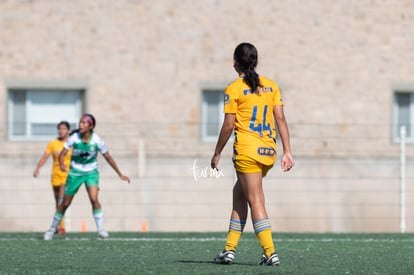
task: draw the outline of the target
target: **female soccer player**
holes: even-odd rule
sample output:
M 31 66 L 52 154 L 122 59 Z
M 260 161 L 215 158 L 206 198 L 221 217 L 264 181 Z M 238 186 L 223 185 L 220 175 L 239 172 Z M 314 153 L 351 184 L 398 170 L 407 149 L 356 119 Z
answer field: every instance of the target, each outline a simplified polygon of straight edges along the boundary
M 283 110 L 283 105 L 280 92 L 276 83 L 256 73 L 255 68 L 258 62 L 257 50 L 251 43 L 242 43 L 236 47 L 234 54 L 234 67 L 240 77 L 227 86 L 224 92 L 224 108 L 225 116 L 211 163 L 212 169 L 217 169 L 221 153 L 234 128 L 235 136 L 233 161 L 237 175 L 237 181 L 233 190 L 233 208 L 231 214 L 230 224 L 225 249 L 215 257 L 215 262 L 226 264 L 230 263 L 235 259 L 237 246 L 245 225 L 249 206 L 251 210 L 251 214 L 254 230 L 263 251 L 261 265 L 276 266 L 280 264 L 279 258 L 276 253 L 272 238 L 271 224 L 266 211 L 264 193 L 262 187 L 262 179 L 273 165 L 276 158 L 276 134 L 274 122 L 275 120 L 282 140 L 283 150 L 283 155 L 281 159 L 281 167 L 283 171 L 289 171 L 294 164 L 291 152 L 289 133 Z
M 43 155 L 39 161 L 33 173 L 33 177 L 38 177 L 40 172 L 41 167 L 45 164 L 49 156 L 52 155 L 53 157 L 53 162 L 51 178 L 51 182 L 56 203 L 56 207 L 63 202 L 64 192 L 64 188 L 66 181 L 67 176 L 67 172 L 61 171 L 59 165 L 59 155 L 63 148 L 64 143 L 67 141 L 69 133 L 70 127 L 69 123 L 66 121 L 62 121 L 57 124 L 58 134 L 58 138 L 54 139 L 48 143 L 47 147 Z M 62 219 L 59 225 L 57 230 L 58 234 L 65 234 L 64 220 Z M 65 165 L 69 165 L 71 156 L 70 150 L 64 159 Z
M 103 226 L 103 213 L 101 205 L 98 199 L 99 183 L 99 176 L 97 158 L 98 151 L 101 153 L 109 164 L 115 171 L 121 179 L 130 183 L 130 179 L 121 173 L 116 163 L 111 156 L 108 151 L 103 140 L 98 135 L 93 132 L 96 122 L 95 118 L 90 114 L 84 114 L 81 118 L 79 124 L 79 129 L 75 130 L 64 145 L 64 148 L 60 154 L 59 158 L 60 170 L 65 171 L 68 169 L 63 160 L 71 147 L 72 149 L 72 154 L 68 178 L 67 179 L 63 203 L 59 205 L 52 222 L 50 229 L 44 235 L 44 240 L 52 240 L 56 228 L 60 221 L 63 217 L 66 210 L 70 205 L 74 196 L 77 192 L 82 184 L 85 183 L 92 208 L 93 215 L 98 229 L 98 237 L 106 239 L 109 235 L 105 230 Z

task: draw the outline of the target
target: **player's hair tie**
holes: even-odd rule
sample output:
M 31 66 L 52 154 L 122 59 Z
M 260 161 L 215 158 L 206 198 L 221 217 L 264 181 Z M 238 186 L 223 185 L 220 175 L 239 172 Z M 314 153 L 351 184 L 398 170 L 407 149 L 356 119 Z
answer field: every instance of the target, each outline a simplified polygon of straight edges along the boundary
M 248 70 L 252 70 L 253 71 L 255 69 L 256 65 L 256 60 L 254 59 L 248 67 Z
M 87 114 L 85 114 L 81 117 L 88 122 L 93 128 L 95 127 L 95 123 L 94 119 L 91 115 Z

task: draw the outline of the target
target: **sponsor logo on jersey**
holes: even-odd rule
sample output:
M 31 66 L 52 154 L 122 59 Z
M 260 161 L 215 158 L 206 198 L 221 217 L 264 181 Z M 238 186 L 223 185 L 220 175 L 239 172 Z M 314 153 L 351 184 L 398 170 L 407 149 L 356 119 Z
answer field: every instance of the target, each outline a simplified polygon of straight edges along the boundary
M 273 88 L 271 87 L 260 87 L 259 90 L 260 88 L 260 92 L 265 93 L 269 92 L 273 92 Z M 243 90 L 243 93 L 245 96 L 249 94 L 253 94 L 254 93 L 252 89 L 247 89 Z
M 276 152 L 274 148 L 268 147 L 259 147 L 257 151 L 259 155 L 266 156 L 275 156 L 276 154 Z
M 262 87 L 261 90 L 263 93 L 269 92 L 273 92 L 273 88 L 271 87 Z

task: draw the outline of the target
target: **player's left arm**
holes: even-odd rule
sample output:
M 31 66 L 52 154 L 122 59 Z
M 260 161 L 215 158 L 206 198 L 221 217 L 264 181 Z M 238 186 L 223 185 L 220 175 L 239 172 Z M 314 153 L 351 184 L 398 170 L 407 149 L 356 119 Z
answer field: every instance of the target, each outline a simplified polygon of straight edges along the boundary
M 129 184 L 130 182 L 130 180 L 128 176 L 123 175 L 115 161 L 112 157 L 108 151 L 106 153 L 102 154 L 107 162 L 114 170 L 118 175 L 120 179 L 128 182 Z
M 292 158 L 291 149 L 289 131 L 283 109 L 283 105 L 275 105 L 273 109 L 274 118 L 277 125 L 282 142 L 283 150 L 283 155 L 281 161 L 282 170 L 285 171 L 289 171 L 294 165 L 293 156 Z

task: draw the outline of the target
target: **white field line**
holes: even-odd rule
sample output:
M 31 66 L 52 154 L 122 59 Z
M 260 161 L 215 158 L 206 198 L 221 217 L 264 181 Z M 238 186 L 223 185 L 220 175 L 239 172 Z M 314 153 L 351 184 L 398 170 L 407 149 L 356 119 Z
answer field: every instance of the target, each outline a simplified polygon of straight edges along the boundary
M 373 238 L 285 238 L 274 239 L 274 243 L 292 242 L 290 243 L 313 242 L 329 243 L 332 242 L 354 242 L 377 243 L 384 243 L 407 242 L 414 242 L 414 238 L 404 239 L 380 238 L 377 239 Z M 119 241 L 142 242 L 162 241 L 169 242 L 177 241 L 184 242 L 201 242 L 218 241 L 223 242 L 227 239 L 214 237 L 206 238 L 198 238 L 194 237 L 188 238 L 180 238 L 161 237 L 157 238 L 153 237 L 142 237 L 138 238 L 128 237 L 109 237 L 103 241 Z M 41 241 L 41 237 L 37 238 L 29 237 L 31 238 L 2 237 L 0 241 Z M 57 239 L 62 242 L 62 240 L 69 241 L 87 241 L 96 240 L 99 238 L 91 237 L 67 237 L 63 239 L 61 238 Z M 258 241 L 255 239 L 250 239 L 241 240 L 244 241 Z

